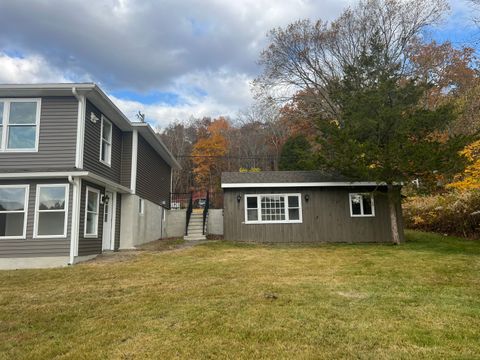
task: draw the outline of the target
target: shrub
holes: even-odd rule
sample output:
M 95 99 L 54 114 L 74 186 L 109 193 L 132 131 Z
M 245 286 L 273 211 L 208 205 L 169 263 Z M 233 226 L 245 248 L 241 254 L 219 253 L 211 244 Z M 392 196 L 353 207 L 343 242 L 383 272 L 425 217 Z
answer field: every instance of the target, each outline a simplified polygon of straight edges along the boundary
M 407 228 L 429 231 L 452 235 L 457 235 L 466 237 L 480 239 L 480 191 L 475 190 L 469 191 L 454 191 L 439 195 L 408 197 L 403 204 L 403 211 L 405 222 Z

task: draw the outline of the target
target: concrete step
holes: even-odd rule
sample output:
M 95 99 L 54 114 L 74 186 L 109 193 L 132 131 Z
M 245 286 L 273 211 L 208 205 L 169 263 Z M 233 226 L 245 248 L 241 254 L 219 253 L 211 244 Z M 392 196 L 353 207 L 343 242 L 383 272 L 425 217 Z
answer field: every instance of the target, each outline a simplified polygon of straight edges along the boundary
M 184 236 L 184 240 L 206 240 L 206 236 L 204 235 L 191 235 L 189 234 L 188 236 Z
M 188 234 L 193 234 L 193 233 L 197 234 L 201 234 L 203 233 L 203 229 L 188 229 Z

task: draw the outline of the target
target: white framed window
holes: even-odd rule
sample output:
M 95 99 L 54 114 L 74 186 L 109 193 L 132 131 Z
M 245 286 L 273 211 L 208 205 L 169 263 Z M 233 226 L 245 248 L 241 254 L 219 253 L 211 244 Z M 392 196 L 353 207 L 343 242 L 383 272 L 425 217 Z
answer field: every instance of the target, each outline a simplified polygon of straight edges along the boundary
M 100 190 L 86 186 L 86 191 L 85 215 L 84 234 L 85 237 L 98 237 L 98 226 L 99 212 L 100 194 Z
M 26 239 L 26 230 L 28 206 L 29 189 L 29 185 L 0 185 L 0 239 Z
M 35 238 L 63 238 L 67 236 L 68 201 L 69 193 L 69 184 L 42 184 L 37 186 L 35 212 L 34 235 Z
M 373 193 L 350 193 L 349 195 L 350 209 L 350 213 L 351 217 L 374 217 L 375 215 L 374 200 Z
M 301 223 L 302 221 L 301 194 L 250 194 L 245 196 L 245 223 L 249 224 L 262 223 Z
M 19 98 L 17 99 L 0 99 L 0 151 L 7 152 L 38 152 L 41 99 L 36 99 Z
M 143 216 L 145 209 L 144 199 L 140 198 L 139 199 L 138 208 L 138 212 L 141 216 L 142 214 Z
M 110 166 L 111 164 L 112 139 L 112 124 L 107 118 L 102 115 L 101 118 L 101 132 L 100 155 L 100 162 L 104 163 L 105 165 Z

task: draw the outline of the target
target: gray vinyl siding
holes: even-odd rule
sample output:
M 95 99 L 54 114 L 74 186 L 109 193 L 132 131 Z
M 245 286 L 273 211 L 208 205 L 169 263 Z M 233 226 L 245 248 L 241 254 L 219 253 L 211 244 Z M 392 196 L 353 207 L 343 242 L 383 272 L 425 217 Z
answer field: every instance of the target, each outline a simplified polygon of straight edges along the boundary
M 126 186 L 124 187 L 130 188 L 131 182 L 131 175 L 132 153 L 132 132 L 124 132 L 122 136 L 122 159 L 121 168 L 120 181 L 121 185 Z
M 86 193 L 86 187 L 88 186 L 100 190 L 102 195 L 106 189 L 98 185 L 82 180 L 81 191 L 80 211 L 79 234 L 79 242 L 78 255 L 82 256 L 100 254 L 102 251 L 103 220 L 103 207 L 101 203 L 99 207 L 98 226 L 98 230 L 97 237 L 93 238 L 84 236 L 85 224 L 85 215 Z
M 65 238 L 39 239 L 34 239 L 33 235 L 35 211 L 36 192 L 38 184 L 62 184 L 67 183 L 67 179 L 56 179 L 52 180 L 6 181 L 1 181 L 0 185 L 14 184 L 25 185 L 30 185 L 29 194 L 27 216 L 26 239 L 0 239 L 0 258 L 11 257 L 41 257 L 64 256 L 69 256 L 70 242 L 72 191 L 72 186 L 69 187 L 69 205 L 67 221 L 67 235 Z
M 91 102 L 87 101 L 86 108 L 85 133 L 84 140 L 84 170 L 90 171 L 98 175 L 106 178 L 116 183 L 120 183 L 121 173 L 122 137 L 122 131 L 112 122 L 112 141 L 111 166 L 106 165 L 100 161 L 101 127 L 101 113 Z M 89 120 L 92 112 L 100 119 L 95 123 Z
M 136 193 L 141 197 L 159 205 L 168 204 L 171 188 L 171 168 L 163 159 L 149 144 L 139 133 L 138 138 L 137 174 L 136 183 Z
M 0 152 L 0 171 L 5 170 L 30 170 L 34 171 L 38 169 L 71 169 L 75 167 L 76 146 L 78 101 L 73 97 L 43 97 L 41 100 L 41 111 L 40 120 L 38 152 L 30 152 L 26 153 L 18 152 L 14 153 L 10 152 Z
M 116 209 L 116 220 L 114 234 L 114 250 L 118 250 L 120 247 L 120 239 L 121 219 L 121 208 L 122 194 L 118 193 L 117 192 Z
M 295 188 L 273 189 L 264 188 L 260 189 L 224 189 L 224 236 L 226 240 L 256 242 L 302 242 L 306 243 L 319 242 L 391 242 L 391 230 L 388 203 L 388 197 L 386 191 L 377 191 L 374 195 L 375 217 L 350 217 L 349 193 L 372 191 L 372 189 L 348 188 Z M 274 193 L 301 193 L 303 222 L 298 224 L 293 223 L 275 224 L 245 224 L 245 194 L 272 194 Z M 399 192 L 397 193 L 398 203 L 397 207 L 399 228 L 403 238 L 403 225 Z M 305 201 L 305 195 L 309 195 L 309 202 Z M 237 202 L 237 195 L 241 195 L 241 201 Z

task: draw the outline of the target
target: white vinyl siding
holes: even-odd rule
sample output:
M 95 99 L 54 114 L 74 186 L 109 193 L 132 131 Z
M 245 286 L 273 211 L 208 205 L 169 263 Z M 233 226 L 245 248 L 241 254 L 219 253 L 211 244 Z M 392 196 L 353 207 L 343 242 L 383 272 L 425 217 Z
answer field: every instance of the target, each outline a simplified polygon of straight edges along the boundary
M 0 239 L 26 239 L 26 230 L 28 207 L 29 185 L 0 185 Z
M 84 237 L 98 237 L 98 224 L 99 212 L 100 194 L 100 190 L 89 187 L 86 188 L 85 218 Z
M 100 156 L 100 161 L 109 167 L 111 164 L 112 140 L 112 123 L 102 115 L 101 120 L 101 133 Z
M 5 152 L 34 152 L 38 151 L 39 132 L 41 103 L 41 99 L 0 99 L 0 151 Z
M 67 234 L 68 204 L 69 188 L 69 184 L 46 184 L 37 186 L 35 213 L 34 236 L 36 238 L 65 238 Z
M 301 194 L 258 194 L 253 195 L 245 195 L 245 223 L 250 224 L 273 223 L 301 223 L 302 221 Z
M 372 193 L 350 193 L 349 195 L 350 209 L 350 213 L 351 217 L 375 217 L 374 198 Z

